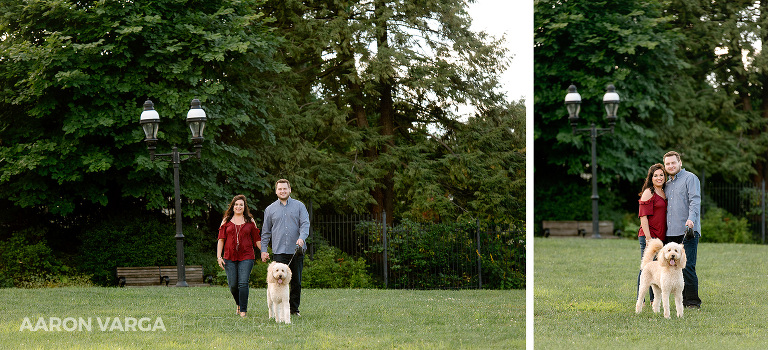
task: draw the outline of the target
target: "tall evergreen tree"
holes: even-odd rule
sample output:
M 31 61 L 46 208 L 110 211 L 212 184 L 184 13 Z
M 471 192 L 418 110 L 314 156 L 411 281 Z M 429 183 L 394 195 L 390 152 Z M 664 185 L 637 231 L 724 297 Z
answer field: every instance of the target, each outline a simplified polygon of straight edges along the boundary
M 667 148 L 680 150 L 685 154 L 690 166 L 730 181 L 743 181 L 752 180 L 759 183 L 768 173 L 765 154 L 768 150 L 768 136 L 765 132 L 768 121 L 768 94 L 765 89 L 768 79 L 765 73 L 768 68 L 768 59 L 764 53 L 768 46 L 768 31 L 764 24 L 768 19 L 768 1 L 671 1 L 668 11 L 675 16 L 674 24 L 686 38 L 681 41 L 679 52 L 688 65 L 675 81 L 676 87 L 669 105 L 675 112 L 674 125 L 661 135 L 660 144 Z
M 362 181 L 351 187 L 369 190 L 369 197 L 356 197 L 359 203 L 370 204 L 367 210 L 376 213 L 385 210 L 389 213 L 396 211 L 398 181 L 409 166 L 401 156 L 406 148 L 422 142 L 434 142 L 438 130 L 446 137 L 462 128 L 456 108 L 462 103 L 478 107 L 478 116 L 486 117 L 505 104 L 503 95 L 497 92 L 497 76 L 505 67 L 505 52 L 497 41 L 490 41 L 486 35 L 469 31 L 470 22 L 464 2 L 455 0 L 402 2 L 378 0 L 372 1 L 272 1 L 268 3 L 269 14 L 277 18 L 276 25 L 290 43 L 285 50 L 286 59 L 296 73 L 297 103 L 308 110 L 316 110 L 318 105 L 335 109 L 334 115 L 344 116 L 343 122 L 351 126 L 345 135 L 350 135 L 345 147 L 349 166 Z M 519 110 L 510 108 L 507 114 L 520 119 Z

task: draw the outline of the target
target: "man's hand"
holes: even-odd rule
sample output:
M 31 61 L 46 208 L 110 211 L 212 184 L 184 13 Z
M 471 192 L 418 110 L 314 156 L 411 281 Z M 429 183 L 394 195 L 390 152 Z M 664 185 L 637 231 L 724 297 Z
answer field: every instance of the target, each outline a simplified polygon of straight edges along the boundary
M 304 242 L 305 244 L 304 240 L 300 239 L 298 239 L 296 243 L 296 244 L 302 246 L 300 247 L 305 248 Z
M 687 220 L 685 224 L 688 227 L 693 228 L 694 226 L 694 224 L 692 220 Z
M 267 252 L 262 252 L 261 254 L 261 258 L 262 262 L 267 262 L 267 261 L 269 258 L 269 253 Z

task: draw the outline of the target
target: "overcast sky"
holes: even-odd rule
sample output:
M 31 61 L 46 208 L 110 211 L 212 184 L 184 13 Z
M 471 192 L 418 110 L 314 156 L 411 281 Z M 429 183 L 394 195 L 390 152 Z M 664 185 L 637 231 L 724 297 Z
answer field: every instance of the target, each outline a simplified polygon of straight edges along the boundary
M 507 72 L 503 75 L 501 80 L 508 93 L 508 97 L 513 100 L 526 99 L 526 106 L 532 103 L 533 85 L 533 1 L 527 0 L 479 0 L 469 4 L 469 13 L 473 20 L 472 28 L 476 31 L 485 31 L 497 37 L 506 33 L 507 45 L 509 52 L 513 57 Z

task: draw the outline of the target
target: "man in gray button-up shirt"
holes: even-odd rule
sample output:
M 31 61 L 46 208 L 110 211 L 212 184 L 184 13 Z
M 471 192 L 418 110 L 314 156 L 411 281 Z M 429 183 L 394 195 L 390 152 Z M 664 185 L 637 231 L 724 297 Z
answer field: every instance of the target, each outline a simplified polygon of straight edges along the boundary
M 683 292 L 683 305 L 689 308 L 700 308 L 701 301 L 698 294 L 698 281 L 696 273 L 697 247 L 701 231 L 701 192 L 700 181 L 696 175 L 683 169 L 680 155 L 676 152 L 672 151 L 665 154 L 663 159 L 665 168 L 669 175 L 669 179 L 666 184 L 664 190 L 668 200 L 667 213 L 667 241 L 672 242 L 683 243 L 687 259 L 686 267 L 682 270 L 685 284 Z M 695 233 L 691 236 L 685 236 L 687 228 L 691 228 Z
M 276 194 L 279 199 L 265 209 L 261 235 L 262 251 L 261 255 L 262 261 L 266 262 L 269 257 L 267 248 L 272 242 L 273 261 L 288 264 L 292 274 L 290 285 L 290 314 L 300 316 L 299 311 L 301 292 L 301 276 L 303 268 L 303 250 L 307 248 L 305 241 L 309 234 L 309 216 L 305 205 L 300 201 L 290 198 L 291 189 L 288 180 L 281 179 L 276 182 Z M 302 247 L 302 253 L 297 253 L 297 245 Z

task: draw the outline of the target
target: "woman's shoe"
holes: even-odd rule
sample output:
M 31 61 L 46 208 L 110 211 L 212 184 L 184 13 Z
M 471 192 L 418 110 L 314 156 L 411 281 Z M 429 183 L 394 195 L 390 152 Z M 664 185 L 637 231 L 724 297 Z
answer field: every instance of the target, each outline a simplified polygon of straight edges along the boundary
M 237 308 L 235 314 L 235 315 L 239 315 L 240 313 L 239 309 L 240 310 L 239 304 L 238 306 L 237 304 Z
M 241 318 L 245 318 L 247 315 L 247 313 L 245 312 L 239 312 L 239 316 L 240 314 Z

